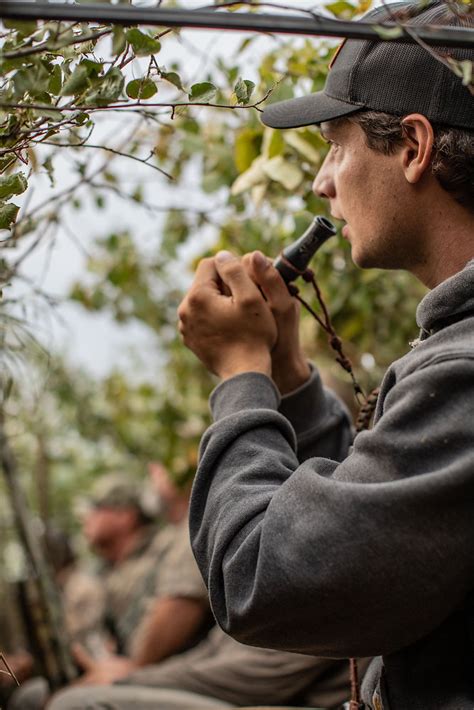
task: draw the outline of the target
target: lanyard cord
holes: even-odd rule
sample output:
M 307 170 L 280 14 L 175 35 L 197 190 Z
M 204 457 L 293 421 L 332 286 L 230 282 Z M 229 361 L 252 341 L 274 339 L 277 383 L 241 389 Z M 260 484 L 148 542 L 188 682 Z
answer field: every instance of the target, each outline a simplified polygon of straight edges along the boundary
M 304 280 L 312 285 L 321 310 L 321 316 L 300 296 L 298 287 L 292 283 L 288 284 L 289 291 L 306 309 L 315 319 L 327 334 L 329 344 L 336 354 L 336 361 L 350 376 L 356 399 L 359 405 L 359 410 L 355 424 L 356 434 L 368 429 L 376 406 L 380 388 L 373 389 L 367 396 L 363 391 L 355 376 L 351 361 L 344 353 L 341 340 L 336 333 L 332 323 L 331 318 L 312 270 L 308 268 L 299 274 Z M 350 670 L 351 699 L 349 705 L 349 710 L 363 710 L 364 705 L 361 701 L 357 659 L 349 658 Z M 290 267 L 295 270 L 294 264 Z
M 312 285 L 321 310 L 320 316 L 299 293 L 299 288 L 292 283 L 288 284 L 289 291 L 306 309 L 315 319 L 327 334 L 329 346 L 336 352 L 335 360 L 350 376 L 356 399 L 359 405 L 359 410 L 355 424 L 356 433 L 368 429 L 377 403 L 379 388 L 373 390 L 366 396 L 355 376 L 351 361 L 344 353 L 342 343 L 333 326 L 330 315 L 312 270 L 308 268 L 299 274 L 304 280 Z M 296 271 L 294 265 L 290 264 L 291 268 Z M 283 256 L 279 257 L 284 260 Z

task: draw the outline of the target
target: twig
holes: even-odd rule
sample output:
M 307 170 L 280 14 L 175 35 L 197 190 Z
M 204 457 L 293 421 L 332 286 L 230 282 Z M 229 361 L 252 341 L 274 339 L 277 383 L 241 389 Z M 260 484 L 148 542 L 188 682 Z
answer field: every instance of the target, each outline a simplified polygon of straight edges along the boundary
M 84 37 L 80 37 L 66 44 L 59 47 L 49 47 L 50 40 L 48 39 L 44 44 L 8 52 L 2 53 L 2 58 L 9 59 L 19 58 L 45 52 L 53 53 L 63 49 L 65 47 L 74 46 L 74 45 L 96 40 L 111 33 L 112 29 L 107 29 Z
M 115 194 L 122 199 L 128 199 L 134 202 L 138 206 L 143 208 L 150 212 L 155 213 L 183 212 L 201 217 L 208 224 L 215 225 L 215 222 L 208 217 L 210 211 L 214 214 L 219 210 L 223 209 L 228 205 L 215 205 L 211 208 L 204 210 L 187 206 L 160 206 L 152 204 L 144 200 L 138 201 L 115 185 L 104 183 L 98 183 L 91 182 L 90 187 L 100 190 L 111 192 Z
M 256 102 L 244 105 L 236 104 L 218 104 L 207 102 L 188 102 L 148 103 L 144 104 L 139 102 L 131 103 L 124 101 L 120 103 L 113 103 L 106 106 L 98 106 L 82 105 L 62 107 L 52 107 L 42 104 L 22 104 L 6 102 L 0 102 L 0 108 L 33 109 L 39 110 L 44 109 L 53 110 L 57 110 L 61 112 L 70 111 L 74 112 L 79 111 L 83 111 L 92 112 L 108 110 L 121 110 L 135 108 L 171 108 L 190 107 L 194 106 L 224 109 L 239 110 L 247 110 L 253 108 L 262 111 L 259 107 L 271 94 L 273 87 L 267 91 L 263 97 Z
M 12 276 L 16 274 L 18 268 L 21 264 L 34 250 L 47 234 L 50 229 L 52 225 L 52 221 L 48 221 L 43 231 L 37 236 L 29 247 L 23 253 L 12 265 L 9 269 L 6 274 L 6 281 L 13 277 Z
M 15 231 L 17 227 L 33 217 L 33 216 L 53 203 L 57 204 L 56 212 L 62 206 L 61 201 L 64 202 L 77 189 L 84 184 L 88 184 L 98 175 L 105 170 L 110 160 L 110 158 L 101 164 L 89 175 L 84 175 L 76 182 L 71 186 L 63 191 L 52 196 L 33 208 L 29 213 L 23 215 L 14 225 L 9 241 L 15 239 Z M 143 118 L 141 116 L 141 120 L 137 124 L 130 132 L 128 137 L 123 141 L 123 145 L 127 145 L 137 130 Z
M 0 652 L 0 659 L 4 664 L 7 669 L 8 673 L 5 672 L 0 670 L 0 672 L 4 674 L 9 675 L 13 678 L 17 685 L 18 686 L 20 686 L 20 683 L 17 678 L 13 670 L 10 666 L 6 658 L 2 652 Z
M 71 148 L 76 147 L 98 149 L 106 151 L 118 156 L 127 158 L 141 163 L 159 172 L 174 182 L 174 178 L 164 170 L 148 161 L 153 157 L 155 151 L 152 151 L 148 157 L 144 159 L 103 145 L 84 143 L 75 144 L 71 143 L 60 143 L 45 141 L 33 141 L 45 145 L 49 145 L 66 148 Z

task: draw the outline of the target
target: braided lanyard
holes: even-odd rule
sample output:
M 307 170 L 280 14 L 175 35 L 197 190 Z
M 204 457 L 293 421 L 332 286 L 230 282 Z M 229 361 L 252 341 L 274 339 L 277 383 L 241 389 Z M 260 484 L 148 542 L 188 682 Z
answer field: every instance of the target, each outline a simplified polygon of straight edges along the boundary
M 336 354 L 335 361 L 349 374 L 357 401 L 360 406 L 355 425 L 356 434 L 369 428 L 376 405 L 379 393 L 379 388 L 374 389 L 366 396 L 355 376 L 351 362 L 344 352 L 341 341 L 332 324 L 331 318 L 312 270 L 308 268 L 298 274 L 307 282 L 312 284 L 318 302 L 321 309 L 321 316 L 300 296 L 298 287 L 292 283 L 288 284 L 289 291 L 306 309 L 315 319 L 327 334 L 329 344 Z M 349 658 L 350 670 L 351 698 L 347 710 L 364 710 L 365 705 L 361 701 L 357 662 L 356 658 Z M 288 264 L 292 269 L 297 270 L 293 264 Z M 279 256 L 283 261 L 287 261 L 283 255 Z
M 289 292 L 299 301 L 314 318 L 327 334 L 329 346 L 336 352 L 335 360 L 350 376 L 356 399 L 359 405 L 359 410 L 355 424 L 356 433 L 368 429 L 377 403 L 379 388 L 376 388 L 366 395 L 355 376 L 351 361 L 344 353 L 342 343 L 334 328 L 329 312 L 322 296 L 321 291 L 316 281 L 314 272 L 308 268 L 298 273 L 304 280 L 312 285 L 322 313 L 320 316 L 300 294 L 297 286 L 293 283 L 287 284 Z M 282 253 L 279 258 L 288 264 L 293 270 L 297 271 L 294 265 L 288 262 Z

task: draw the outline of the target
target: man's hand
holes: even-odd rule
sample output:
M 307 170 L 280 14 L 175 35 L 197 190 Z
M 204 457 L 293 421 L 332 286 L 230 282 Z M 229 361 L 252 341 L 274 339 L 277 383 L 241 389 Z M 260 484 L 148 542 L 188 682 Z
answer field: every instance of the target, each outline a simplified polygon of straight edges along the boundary
M 239 259 L 227 252 L 221 252 L 213 259 L 204 259 L 199 264 L 193 284 L 178 310 L 180 322 L 179 327 L 184 343 L 191 349 L 210 371 L 224 379 L 243 372 L 255 371 L 271 375 L 271 351 L 277 340 L 277 327 L 271 310 Z
M 119 656 L 113 655 L 96 661 L 80 644 L 74 644 L 73 649 L 73 655 L 76 662 L 85 673 L 73 684 L 78 685 L 110 685 L 115 681 L 125 677 L 134 671 L 137 666 L 131 659 L 124 656 Z
M 272 350 L 272 377 L 281 393 L 285 394 L 296 389 L 310 378 L 310 369 L 305 356 L 300 347 L 299 330 L 300 303 L 289 293 L 288 288 L 278 271 L 273 267 L 272 261 L 257 251 L 243 257 L 242 262 L 249 275 L 262 291 L 275 319 L 278 331 L 277 340 Z

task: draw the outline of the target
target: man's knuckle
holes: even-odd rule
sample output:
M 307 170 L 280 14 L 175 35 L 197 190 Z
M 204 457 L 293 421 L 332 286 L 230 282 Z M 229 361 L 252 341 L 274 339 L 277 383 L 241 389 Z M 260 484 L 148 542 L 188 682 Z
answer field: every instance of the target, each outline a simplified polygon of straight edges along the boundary
M 214 263 L 214 259 L 209 257 L 205 257 L 200 260 L 198 266 L 206 266 Z
M 252 254 L 246 254 L 242 257 L 241 262 L 242 265 L 246 271 L 252 270 Z
M 191 291 L 188 295 L 187 299 L 188 305 L 188 310 L 194 310 L 200 308 L 202 305 L 204 300 L 202 292 L 198 289 Z
M 232 261 L 225 263 L 223 269 L 224 273 L 230 278 L 237 279 L 243 275 L 244 271 L 241 262 L 236 260 L 232 260 Z
M 245 310 L 254 310 L 261 305 L 258 297 L 253 294 L 249 293 L 250 294 L 243 294 L 239 300 L 240 302 L 240 306 Z
M 277 288 L 283 285 L 282 277 L 276 268 L 268 268 L 266 272 L 266 278 L 269 284 Z

